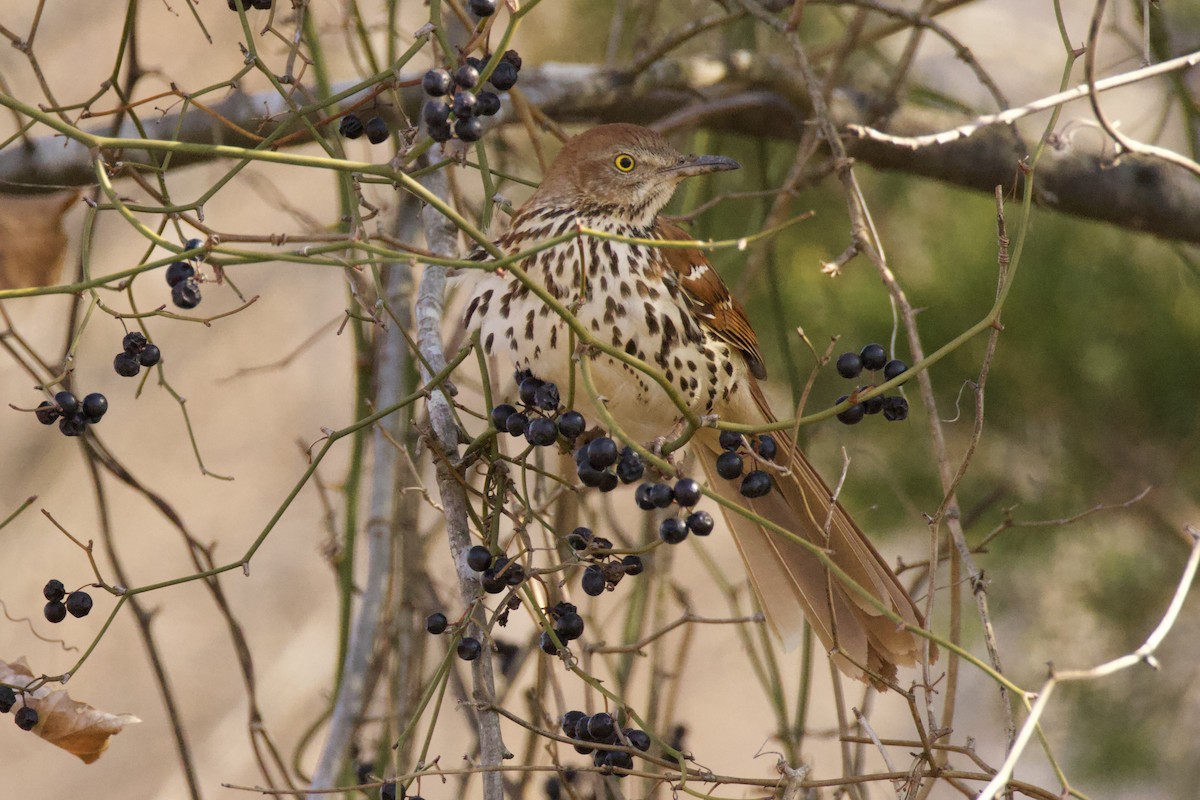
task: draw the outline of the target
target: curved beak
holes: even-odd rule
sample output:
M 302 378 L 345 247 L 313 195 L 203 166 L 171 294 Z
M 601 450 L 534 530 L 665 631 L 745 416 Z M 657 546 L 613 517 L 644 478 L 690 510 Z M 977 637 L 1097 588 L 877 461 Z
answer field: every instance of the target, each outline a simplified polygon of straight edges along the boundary
M 662 171 L 676 177 L 683 178 L 720 171 L 735 170 L 740 168 L 740 163 L 728 157 L 713 155 L 689 155 L 683 157 L 674 165 L 664 168 Z

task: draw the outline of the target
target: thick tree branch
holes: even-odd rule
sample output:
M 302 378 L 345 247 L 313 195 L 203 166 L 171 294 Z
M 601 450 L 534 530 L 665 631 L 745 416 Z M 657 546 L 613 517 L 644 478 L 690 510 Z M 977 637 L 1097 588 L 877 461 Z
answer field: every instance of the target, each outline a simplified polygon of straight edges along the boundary
M 736 51 L 723 58 L 700 57 L 659 60 L 634 78 L 590 64 L 549 63 L 523 70 L 520 86 L 524 99 L 562 123 L 635 122 L 649 124 L 677 114 L 687 115 L 690 105 L 716 105 L 720 114 L 698 113 L 693 117 L 707 128 L 746 135 L 800 140 L 811 112 L 808 94 L 793 72 L 775 57 Z M 1051 209 L 1175 240 L 1200 244 L 1200 181 L 1183 169 L 1147 156 L 1127 155 L 1114 164 L 1103 152 L 1092 151 L 1063 136 L 1057 150 L 1047 153 L 1039 166 L 1037 201 Z M 1019 193 L 1022 178 L 1017 165 L 1026 154 L 998 114 L 995 123 L 966 136 L 916 149 L 885 137 L 846 140 L 847 152 L 859 162 L 878 168 L 899 171 L 990 194 L 996 185 L 1014 186 Z M 14 146 L 0 153 L 0 186 L 14 193 L 28 193 L 93 183 L 92 153 L 85 145 L 56 136 L 41 136 L 28 147 Z M 275 93 L 256 95 L 234 94 L 209 109 L 257 136 L 267 136 L 281 123 L 297 130 L 286 137 L 285 147 L 307 143 L 307 132 L 290 120 L 284 103 Z M 214 116 L 195 108 L 182 115 L 168 115 L 146 125 L 151 134 L 194 144 L 220 144 L 252 148 L 259 143 Z M 948 130 L 971 121 L 959 113 L 906 105 L 891 116 L 887 133 L 902 137 Z M 872 123 L 873 98 L 846 88 L 832 93 L 830 114 L 840 130 Z M 399 112 L 414 120 L 424 99 L 418 87 L 397 90 L 403 109 L 381 109 L 393 125 L 405 124 Z M 204 152 L 175 152 L 170 163 L 176 167 L 212 158 Z M 119 154 L 126 164 L 154 164 L 150 153 L 128 149 Z M 516 122 L 508 102 L 492 126 Z M 347 97 L 342 108 L 351 107 L 367 94 Z M 137 138 L 131 126 L 116 135 Z M 336 112 L 314 113 L 318 122 Z M 326 129 L 333 135 L 334 120 Z

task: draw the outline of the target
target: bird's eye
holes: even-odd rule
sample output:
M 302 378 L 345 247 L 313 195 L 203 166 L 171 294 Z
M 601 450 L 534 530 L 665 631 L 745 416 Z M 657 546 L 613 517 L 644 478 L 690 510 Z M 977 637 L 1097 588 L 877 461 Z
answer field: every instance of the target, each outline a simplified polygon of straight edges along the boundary
M 635 166 L 635 161 L 633 157 L 627 154 L 620 154 L 615 159 L 614 163 L 617 169 L 622 172 L 625 173 L 631 172 Z

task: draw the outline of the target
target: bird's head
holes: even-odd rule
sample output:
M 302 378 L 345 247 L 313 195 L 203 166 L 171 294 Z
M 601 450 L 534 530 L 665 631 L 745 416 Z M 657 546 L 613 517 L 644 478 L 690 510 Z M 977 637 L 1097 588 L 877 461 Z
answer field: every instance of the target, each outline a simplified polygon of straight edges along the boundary
M 584 211 L 604 211 L 647 227 L 673 194 L 678 184 L 686 178 L 711 172 L 738 169 L 738 162 L 723 156 L 680 154 L 657 132 L 641 126 L 620 123 L 599 126 L 575 136 L 566 143 L 550 167 L 532 202 L 571 207 Z

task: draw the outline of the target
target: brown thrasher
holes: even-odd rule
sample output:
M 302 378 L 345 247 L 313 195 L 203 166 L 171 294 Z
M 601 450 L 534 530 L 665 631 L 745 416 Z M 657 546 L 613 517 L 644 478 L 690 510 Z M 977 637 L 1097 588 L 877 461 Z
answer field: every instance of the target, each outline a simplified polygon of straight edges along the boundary
M 700 250 L 654 247 L 581 235 L 528 257 L 522 268 L 568 307 L 592 335 L 661 370 L 695 413 L 755 426 L 776 421 L 756 381 L 766 377 L 755 334 L 744 312 Z M 630 124 L 609 124 L 579 134 L 565 144 L 536 191 L 513 216 L 510 229 L 495 244 L 509 254 L 582 227 L 638 239 L 687 240 L 689 235 L 657 215 L 683 178 L 740 167 L 725 156 L 683 156 L 654 131 Z M 922 652 L 921 638 L 888 618 L 856 592 L 834 579 L 809 549 L 738 514 L 725 514 L 767 619 L 789 650 L 799 642 L 806 618 L 843 673 L 881 686 L 895 678 L 897 665 L 914 665 Z M 693 437 L 711 489 L 827 551 L 835 563 L 884 606 L 911 625 L 922 626 L 923 617 L 891 569 L 839 503 L 799 449 L 789 441 L 781 442 L 774 490 L 754 500 L 741 496 L 735 484 L 714 475 L 714 459 L 721 451 L 716 429 L 705 427 Z M 537 377 L 566 387 L 572 365 L 569 331 L 563 320 L 517 279 L 502 271 L 482 274 L 472 289 L 466 316 L 467 328 L 478 331 L 487 354 L 510 359 L 518 370 L 530 369 Z M 589 356 L 597 392 L 624 432 L 644 442 L 669 434 L 682 418 L 678 408 L 656 382 L 626 363 L 603 354 Z

